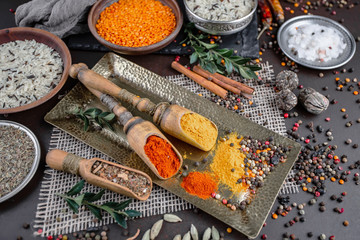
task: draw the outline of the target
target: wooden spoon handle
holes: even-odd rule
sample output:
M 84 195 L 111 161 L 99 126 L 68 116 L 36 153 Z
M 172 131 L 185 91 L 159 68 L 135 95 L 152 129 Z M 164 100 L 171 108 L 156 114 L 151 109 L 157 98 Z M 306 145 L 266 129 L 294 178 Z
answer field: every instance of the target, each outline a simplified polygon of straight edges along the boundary
M 79 164 L 82 159 L 81 157 L 66 152 L 58 149 L 54 149 L 49 152 L 46 156 L 46 162 L 48 166 L 54 169 L 78 175 L 79 165 Z
M 140 111 L 153 115 L 156 109 L 156 104 L 152 103 L 149 99 L 145 98 L 141 98 L 134 94 L 126 90 L 121 88 L 112 82 L 102 76 L 91 70 L 83 63 L 79 63 L 77 64 L 73 64 L 70 69 L 69 73 L 71 77 L 75 79 L 79 79 L 84 85 L 91 88 L 110 95 L 120 100 L 130 104 L 135 107 Z

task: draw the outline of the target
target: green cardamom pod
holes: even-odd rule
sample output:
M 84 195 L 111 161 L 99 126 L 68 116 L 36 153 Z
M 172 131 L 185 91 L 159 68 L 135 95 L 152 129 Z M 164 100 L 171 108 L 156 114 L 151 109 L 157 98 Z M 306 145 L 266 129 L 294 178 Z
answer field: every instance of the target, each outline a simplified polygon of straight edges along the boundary
M 163 220 L 161 219 L 162 220 L 158 220 L 152 227 L 150 233 L 150 240 L 154 240 L 159 234 L 163 224 Z
M 165 214 L 164 217 L 163 217 L 166 222 L 171 222 L 173 223 L 178 222 L 182 222 L 182 219 L 179 217 L 175 215 L 171 214 Z

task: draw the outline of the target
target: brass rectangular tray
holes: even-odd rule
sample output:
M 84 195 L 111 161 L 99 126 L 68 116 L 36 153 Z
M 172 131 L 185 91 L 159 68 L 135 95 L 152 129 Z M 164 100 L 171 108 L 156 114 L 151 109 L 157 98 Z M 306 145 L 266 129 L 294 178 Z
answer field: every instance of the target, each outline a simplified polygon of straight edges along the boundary
M 265 139 L 273 135 L 275 143 L 292 147 L 287 161 L 277 166 L 275 171 L 271 172 L 265 180 L 264 185 L 257 192 L 250 205 L 243 211 L 232 211 L 218 201 L 212 198 L 204 200 L 189 194 L 180 186 L 181 180 L 180 176 L 164 181 L 157 179 L 148 168 L 136 155 L 132 154 L 121 127 L 115 125 L 115 133 L 105 129 L 98 131 L 93 130 L 84 133 L 82 122 L 75 118 L 68 118 L 68 113 L 78 107 L 97 107 L 106 110 L 97 98 L 90 93 L 84 86 L 78 84 L 44 117 L 47 122 L 61 129 L 126 166 L 132 167 L 148 173 L 152 178 L 154 183 L 166 189 L 220 220 L 251 238 L 255 238 L 259 233 L 282 185 L 297 158 L 301 146 L 297 143 L 228 110 L 179 86 L 174 84 L 150 71 L 112 53 L 108 53 L 94 66 L 93 70 L 121 87 L 133 92 L 142 97 L 146 97 L 155 102 L 165 101 L 178 104 L 211 119 L 218 127 L 220 136 L 224 136 L 226 130 L 234 131 L 244 136 L 249 135 L 258 139 Z M 171 137 L 167 136 L 182 154 L 187 154 L 183 162 L 189 166 L 189 171 L 193 170 L 195 161 L 208 157 L 208 162 L 195 168 L 197 172 L 207 170 L 212 161 L 212 155 L 198 150 Z M 152 119 L 130 106 L 124 105 L 134 114 L 148 120 Z

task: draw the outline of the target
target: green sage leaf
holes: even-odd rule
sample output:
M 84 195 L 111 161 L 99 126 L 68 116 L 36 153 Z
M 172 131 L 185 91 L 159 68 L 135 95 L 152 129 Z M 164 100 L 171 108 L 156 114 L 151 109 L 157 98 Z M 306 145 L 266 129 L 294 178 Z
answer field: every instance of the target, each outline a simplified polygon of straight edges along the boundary
M 215 51 L 219 53 L 223 58 L 227 58 L 233 55 L 234 54 L 233 50 L 228 49 L 224 48 L 226 49 L 216 49 Z
M 94 118 L 95 121 L 102 129 L 103 127 L 102 119 L 97 116 L 97 117 Z
M 86 181 L 82 180 L 80 181 L 73 186 L 66 194 L 66 195 L 71 196 L 76 195 L 76 194 L 80 193 L 80 192 L 84 186 L 84 182 Z
M 105 192 L 105 191 L 103 188 L 101 191 L 96 194 L 94 193 L 85 193 L 84 200 L 88 201 L 89 202 L 94 202 L 101 199 L 101 198 Z
M 197 62 L 199 55 L 198 56 L 197 52 L 196 52 L 192 53 L 192 55 L 190 57 L 190 64 L 192 64 L 196 62 Z
M 104 123 L 110 130 L 114 131 L 114 128 L 113 127 L 109 122 L 105 121 L 104 122 Z
M 93 118 L 94 118 L 100 114 L 101 114 L 102 110 L 101 110 L 97 108 L 89 108 L 91 109 L 87 109 L 84 113 L 84 114 Z
M 115 212 L 114 214 L 113 212 L 113 217 L 118 224 L 125 229 L 127 228 L 127 223 L 125 217 Z
M 73 200 L 69 199 L 65 199 L 65 200 L 70 208 L 74 213 L 78 213 L 78 211 L 79 205 Z
M 132 201 L 132 199 L 128 199 L 128 200 L 118 203 L 118 207 L 117 205 L 114 209 L 118 211 L 122 210 L 128 207 L 129 205 Z
M 205 47 L 205 48 L 209 50 L 209 49 L 213 49 L 219 46 L 217 45 L 219 44 L 210 44 L 203 42 L 200 43 L 200 44 Z
M 95 216 L 97 218 L 100 220 L 102 220 L 101 210 L 97 207 L 90 205 L 86 205 L 87 207 Z
M 103 112 L 104 113 L 100 114 L 100 117 L 109 122 L 113 120 L 115 118 L 115 114 L 113 113 L 107 112 Z M 101 115 L 105 114 L 104 115 L 104 116 Z
M 128 215 L 128 217 L 132 218 L 133 217 L 141 216 L 141 212 L 139 212 L 135 210 L 130 209 L 130 210 L 123 211 Z
M 257 71 L 262 69 L 262 67 L 255 65 L 247 65 L 248 68 L 253 71 Z
M 80 206 L 81 204 L 82 206 L 82 202 L 84 198 L 85 194 L 82 194 L 73 199 L 76 203 L 77 204 Z
M 230 60 L 226 58 L 225 59 L 225 67 L 228 74 L 231 74 L 233 71 L 233 66 Z

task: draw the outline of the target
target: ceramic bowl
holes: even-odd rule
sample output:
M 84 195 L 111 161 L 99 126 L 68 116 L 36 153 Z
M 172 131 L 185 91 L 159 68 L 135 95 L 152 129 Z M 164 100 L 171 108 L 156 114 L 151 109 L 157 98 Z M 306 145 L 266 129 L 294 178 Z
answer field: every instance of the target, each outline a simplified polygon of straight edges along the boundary
M 47 101 L 55 95 L 62 88 L 66 81 L 68 77 L 68 73 L 71 65 L 71 57 L 70 52 L 68 48 L 64 42 L 58 37 L 51 33 L 44 30 L 34 28 L 24 27 L 16 27 L 14 28 L 9 28 L 0 30 L 0 45 L 6 43 L 13 41 L 20 40 L 34 40 L 39 43 L 42 43 L 52 48 L 58 52 L 62 59 L 63 63 L 63 72 L 60 81 L 57 86 L 41 98 L 28 104 L 17 107 L 4 109 L 0 109 L 0 114 L 5 114 L 18 112 L 30 109 L 35 107 Z
M 127 47 L 114 44 L 102 38 L 98 33 L 96 29 L 96 24 L 98 20 L 101 13 L 106 8 L 118 0 L 99 0 L 92 7 L 88 16 L 88 24 L 90 31 L 95 38 L 103 45 L 113 51 L 121 54 L 130 55 L 142 55 L 151 53 L 159 50 L 163 48 L 169 44 L 175 39 L 179 32 L 183 24 L 183 16 L 178 4 L 176 0 L 160 0 L 160 2 L 166 6 L 170 7 L 175 15 L 176 19 L 176 27 L 172 33 L 164 39 L 159 42 L 147 46 L 141 47 Z

